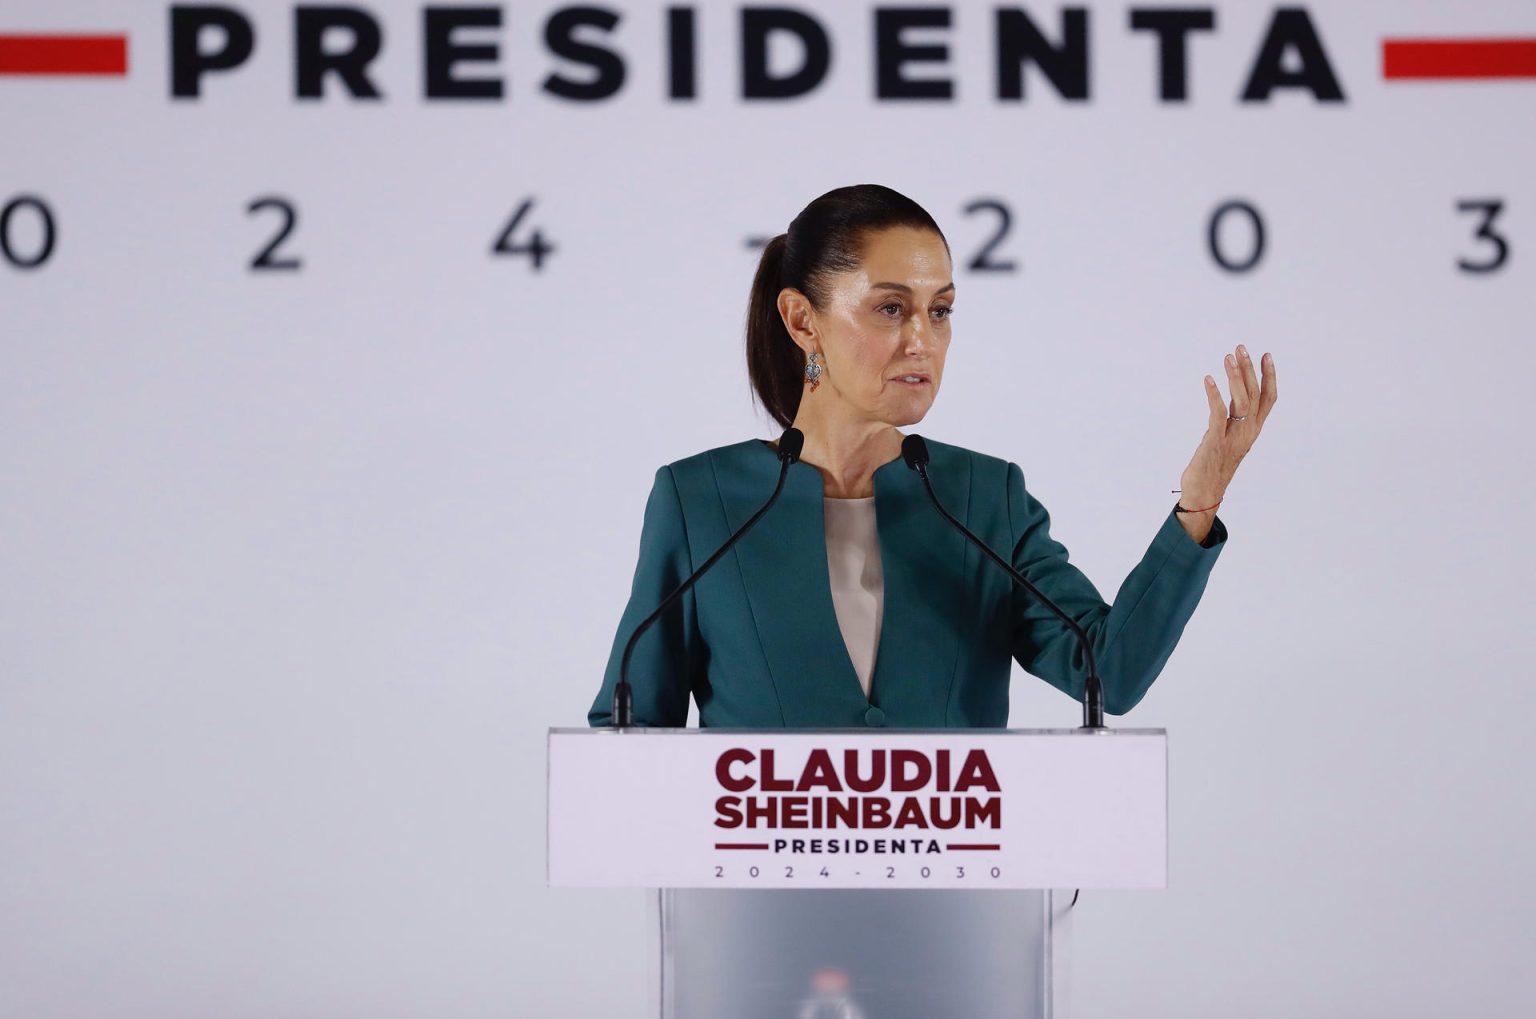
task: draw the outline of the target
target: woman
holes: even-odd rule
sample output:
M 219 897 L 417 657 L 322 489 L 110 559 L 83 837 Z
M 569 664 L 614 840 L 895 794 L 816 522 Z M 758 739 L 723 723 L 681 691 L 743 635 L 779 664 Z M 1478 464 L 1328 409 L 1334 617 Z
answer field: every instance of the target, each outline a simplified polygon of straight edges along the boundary
M 747 327 L 748 369 L 757 398 L 779 424 L 802 430 L 805 444 L 773 509 L 639 639 L 630 666 L 636 725 L 683 726 L 691 693 L 703 727 L 1005 727 L 1011 659 L 1075 699 L 1083 696 L 1086 662 L 1075 634 L 945 521 L 901 456 L 902 428 L 922 421 L 940 389 L 955 296 L 949 247 L 933 218 L 912 200 L 878 184 L 838 188 L 812 201 L 764 251 L 753 283 Z M 1277 398 L 1273 358 L 1264 354 L 1261 385 L 1245 348 L 1226 358 L 1231 413 L 1212 377 L 1204 377 L 1210 423 L 1181 479 L 1180 495 L 1110 606 L 1049 535 L 1049 513 L 1025 488 L 1021 469 L 1012 462 L 927 438 L 930 478 L 945 507 L 1067 612 L 1091 637 L 1102 680 L 1105 712 L 1122 715 L 1138 702 L 1155 679 L 1197 604 L 1228 533 L 1214 511 Z M 761 506 L 775 488 L 781 465 L 773 443 L 752 439 L 705 451 L 659 468 L 647 503 L 634 582 L 588 722 L 608 725 L 623 649 L 636 625 Z

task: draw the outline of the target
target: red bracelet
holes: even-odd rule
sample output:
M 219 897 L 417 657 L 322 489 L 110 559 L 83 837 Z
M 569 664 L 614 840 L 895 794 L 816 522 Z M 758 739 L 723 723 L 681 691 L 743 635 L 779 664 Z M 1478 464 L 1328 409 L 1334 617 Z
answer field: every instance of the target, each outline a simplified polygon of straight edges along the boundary
M 1198 513 L 1216 509 L 1220 505 L 1223 500 L 1219 499 L 1217 503 L 1202 509 L 1184 509 L 1177 501 L 1174 510 L 1175 513 Z

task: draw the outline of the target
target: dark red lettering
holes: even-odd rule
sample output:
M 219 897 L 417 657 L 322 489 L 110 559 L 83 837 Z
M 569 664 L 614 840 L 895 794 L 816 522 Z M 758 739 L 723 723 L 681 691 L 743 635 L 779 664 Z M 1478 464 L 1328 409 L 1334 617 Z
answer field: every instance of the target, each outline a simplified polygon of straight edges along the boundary
M 885 781 L 885 754 L 879 750 L 871 752 L 871 765 L 870 774 L 866 777 L 859 774 L 858 750 L 850 749 L 845 751 L 844 764 L 844 779 L 848 788 L 854 791 L 867 793 L 880 789 Z
M 954 792 L 963 792 L 973 787 L 978 787 L 994 792 L 1001 792 L 996 776 L 984 751 L 979 749 L 974 749 L 969 752 L 962 766 L 954 788 Z
M 783 792 L 784 791 L 793 791 L 794 785 L 791 780 L 778 778 L 774 771 L 774 751 L 770 749 L 764 749 L 761 754 L 760 787 L 765 791 Z
M 915 798 L 906 798 L 902 803 L 893 826 L 894 828 L 911 827 L 927 828 L 928 825 L 919 801 Z
M 925 754 L 919 751 L 898 749 L 891 752 L 891 783 L 890 787 L 892 792 L 911 792 L 921 789 L 929 782 L 932 772 L 932 766 Z
M 738 828 L 742 822 L 739 797 L 720 797 L 716 802 L 717 817 L 714 824 L 719 827 L 727 829 Z
M 717 761 L 716 772 L 717 780 L 722 787 L 733 792 L 745 792 L 753 787 L 753 780 L 749 777 L 734 777 L 730 771 L 730 766 L 737 763 L 748 764 L 755 760 L 755 756 L 751 751 L 741 748 L 732 748 L 721 754 Z
M 818 786 L 833 792 L 842 791 L 842 785 L 837 776 L 835 768 L 828 752 L 824 749 L 814 749 L 809 754 L 806 765 L 797 787 L 797 791 L 805 791 Z
M 989 827 L 996 829 L 1001 827 L 1001 798 L 993 797 L 985 800 L 974 798 L 966 798 L 966 828 Z

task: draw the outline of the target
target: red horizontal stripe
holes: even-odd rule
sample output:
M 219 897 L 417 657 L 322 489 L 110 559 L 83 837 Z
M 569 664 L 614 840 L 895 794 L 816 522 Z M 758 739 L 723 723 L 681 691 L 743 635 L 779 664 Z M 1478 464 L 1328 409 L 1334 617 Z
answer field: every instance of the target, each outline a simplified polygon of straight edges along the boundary
M 0 74 L 19 75 L 127 75 L 127 35 L 16 35 L 0 35 Z
M 951 844 L 946 845 L 947 850 L 970 850 L 993 851 L 1000 850 L 1000 844 Z
M 1464 38 L 1460 39 L 1385 39 L 1382 44 L 1383 77 L 1387 79 L 1468 79 L 1491 78 L 1536 78 L 1536 38 Z
M 767 850 L 770 846 L 766 843 L 759 844 L 737 843 L 716 843 L 714 849 L 721 850 Z

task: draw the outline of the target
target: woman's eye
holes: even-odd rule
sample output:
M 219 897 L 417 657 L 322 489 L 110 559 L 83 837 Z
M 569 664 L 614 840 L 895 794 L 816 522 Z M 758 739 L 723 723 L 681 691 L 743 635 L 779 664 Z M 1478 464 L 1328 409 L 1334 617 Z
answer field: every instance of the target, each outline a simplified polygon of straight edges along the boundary
M 934 313 L 943 312 L 937 316 L 942 320 L 949 318 L 953 313 L 954 309 L 950 306 L 940 306 L 934 309 Z M 902 305 L 896 302 L 892 302 L 880 307 L 879 311 L 887 312 L 891 309 L 896 309 L 897 314 L 901 313 Z

